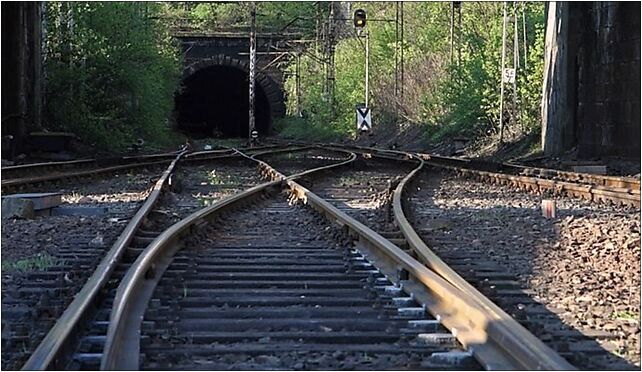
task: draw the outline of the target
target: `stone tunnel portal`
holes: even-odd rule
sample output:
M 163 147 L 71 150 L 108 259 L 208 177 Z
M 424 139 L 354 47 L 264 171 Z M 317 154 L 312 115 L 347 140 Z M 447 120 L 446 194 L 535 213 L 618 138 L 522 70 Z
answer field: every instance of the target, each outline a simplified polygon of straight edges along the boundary
M 201 68 L 185 78 L 182 83 L 182 88 L 175 98 L 175 106 L 178 129 L 190 136 L 199 138 L 215 135 L 221 135 L 225 137 L 248 137 L 249 101 L 248 72 L 235 66 L 217 65 Z M 255 106 L 256 117 L 255 126 L 260 135 L 267 135 L 271 128 L 271 112 L 270 103 L 261 84 L 257 81 L 256 85 Z

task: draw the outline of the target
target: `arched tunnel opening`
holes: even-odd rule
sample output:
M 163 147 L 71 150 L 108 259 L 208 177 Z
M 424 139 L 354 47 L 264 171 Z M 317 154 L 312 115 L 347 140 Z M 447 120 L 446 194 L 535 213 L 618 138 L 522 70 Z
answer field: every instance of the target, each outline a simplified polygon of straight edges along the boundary
M 177 94 L 175 102 L 178 130 L 192 137 L 199 138 L 212 136 L 235 137 L 248 137 L 249 109 L 249 96 L 248 73 L 241 69 L 229 66 L 217 65 L 201 69 L 184 79 L 182 91 Z M 255 93 L 255 127 L 260 135 L 267 135 L 271 127 L 271 119 L 270 104 L 261 85 L 257 81 Z

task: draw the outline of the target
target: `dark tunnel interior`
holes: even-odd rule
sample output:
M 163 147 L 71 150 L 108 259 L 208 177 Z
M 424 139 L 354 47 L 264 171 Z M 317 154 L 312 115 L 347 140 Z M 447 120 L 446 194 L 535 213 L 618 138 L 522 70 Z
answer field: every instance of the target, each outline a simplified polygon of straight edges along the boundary
M 211 66 L 198 71 L 184 80 L 182 90 L 175 98 L 175 107 L 177 118 L 178 130 L 192 137 L 199 138 L 211 136 L 236 137 L 248 137 L 248 131 L 249 89 L 247 72 L 230 66 Z M 255 100 L 255 127 L 261 136 L 268 134 L 271 126 L 271 116 L 269 102 L 261 86 L 257 81 Z

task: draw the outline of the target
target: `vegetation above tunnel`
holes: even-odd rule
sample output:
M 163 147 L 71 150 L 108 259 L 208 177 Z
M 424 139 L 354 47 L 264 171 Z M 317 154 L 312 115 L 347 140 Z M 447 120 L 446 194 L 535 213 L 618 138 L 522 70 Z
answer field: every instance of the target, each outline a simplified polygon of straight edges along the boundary
M 171 36 L 173 31 L 187 27 L 191 29 L 215 29 L 246 26 L 250 3 L 194 3 L 190 2 L 170 3 L 116 2 L 46 2 L 44 20 L 46 25 L 44 69 L 46 73 L 44 100 L 45 127 L 50 130 L 73 132 L 82 139 L 84 143 L 100 149 L 120 151 L 140 137 L 155 145 L 166 145 L 178 140 L 169 130 L 173 125 L 174 95 L 179 90 L 182 64 L 178 43 Z M 314 7 L 313 3 L 261 3 L 258 23 L 265 29 L 280 29 L 297 16 Z
M 75 132 L 87 143 L 101 147 L 122 148 L 139 136 L 156 143 L 168 143 L 175 137 L 168 134 L 173 123 L 174 95 L 180 88 L 181 54 L 170 33 L 178 29 L 210 30 L 247 29 L 250 3 L 124 3 L 120 2 L 72 3 L 46 2 L 46 59 L 45 120 L 47 128 Z M 405 23 L 405 43 L 399 46 L 395 40 L 395 22 L 369 22 L 367 27 L 371 38 L 370 71 L 371 101 L 376 127 L 388 122 L 394 129 L 408 123 L 416 125 L 431 139 L 438 140 L 452 134 L 475 136 L 496 133 L 499 121 L 499 89 L 502 31 L 502 2 L 462 3 L 462 30 L 455 47 L 461 50 L 460 64 L 449 62 L 450 2 L 427 3 L 411 2 L 404 5 Z M 338 34 L 335 57 L 336 83 L 333 106 L 323 93 L 325 67 L 310 55 L 319 54 L 311 42 L 301 59 L 301 105 L 303 120 L 296 111 L 294 61 L 289 65 L 286 83 L 289 118 L 278 126 L 287 136 L 315 136 L 319 139 L 350 137 L 354 134 L 354 105 L 363 101 L 364 52 L 361 43 L 355 38 L 349 21 L 336 21 L 345 31 Z M 514 133 L 533 132 L 539 130 L 543 52 L 544 3 L 520 3 L 519 16 L 524 7 L 528 59 L 521 53 L 517 78 L 519 117 L 524 129 L 517 127 Z M 305 39 L 314 39 L 316 34 L 316 14 L 322 22 L 328 19 L 329 2 L 257 2 L 257 24 L 260 31 L 299 31 Z M 344 17 L 351 17 L 351 10 L 362 8 L 367 11 L 369 19 L 395 19 L 396 4 L 392 2 L 334 3 Z M 394 91 L 394 53 L 402 46 L 405 52 L 405 82 L 403 99 Z

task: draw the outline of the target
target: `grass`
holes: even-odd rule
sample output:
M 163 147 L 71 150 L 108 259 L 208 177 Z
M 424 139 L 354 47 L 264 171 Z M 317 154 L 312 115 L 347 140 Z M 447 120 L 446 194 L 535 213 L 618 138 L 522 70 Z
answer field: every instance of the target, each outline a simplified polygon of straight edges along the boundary
M 225 138 L 221 139 L 210 139 L 210 143 L 214 146 L 225 147 L 232 147 L 237 148 L 246 146 L 247 142 L 247 138 Z
M 209 185 L 216 185 L 231 184 L 235 185 L 237 184 L 241 184 L 242 182 L 241 178 L 237 175 L 233 174 L 229 174 L 225 176 L 222 176 L 217 173 L 216 170 L 211 170 L 213 171 L 207 172 L 207 180 L 209 181 Z
M 633 311 L 626 310 L 624 311 L 620 311 L 612 313 L 611 317 L 614 319 L 632 321 L 639 321 L 640 317 L 640 314 Z
M 281 136 L 289 139 L 302 140 L 313 142 L 319 142 L 336 141 L 347 136 L 341 133 L 335 128 L 329 125 L 325 126 L 321 125 L 316 125 L 302 118 L 290 117 L 281 119 L 275 123 L 275 129 Z
M 23 272 L 30 271 L 43 271 L 53 266 L 58 265 L 63 262 L 61 261 L 45 253 L 46 254 L 39 254 L 34 257 L 13 261 L 4 260 L 1 265 L 1 269 L 4 273 L 4 271 L 19 271 Z
M 213 204 L 216 200 L 215 198 L 203 197 L 197 197 L 198 202 L 201 207 L 207 207 Z

